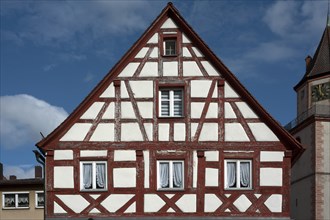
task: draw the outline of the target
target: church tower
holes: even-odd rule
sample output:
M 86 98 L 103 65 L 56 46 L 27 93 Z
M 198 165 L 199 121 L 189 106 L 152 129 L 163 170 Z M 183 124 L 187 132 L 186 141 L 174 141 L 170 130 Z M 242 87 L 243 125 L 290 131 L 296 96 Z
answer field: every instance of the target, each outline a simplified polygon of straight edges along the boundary
M 316 51 L 313 57 L 307 56 L 306 60 L 306 71 L 303 77 L 300 81 L 294 88 L 297 94 L 297 118 L 287 125 L 286 128 L 302 145 L 306 150 L 294 165 L 292 170 L 291 191 L 291 217 L 294 219 L 330 219 L 330 137 L 330 19 L 328 14 L 327 23 L 324 32 Z

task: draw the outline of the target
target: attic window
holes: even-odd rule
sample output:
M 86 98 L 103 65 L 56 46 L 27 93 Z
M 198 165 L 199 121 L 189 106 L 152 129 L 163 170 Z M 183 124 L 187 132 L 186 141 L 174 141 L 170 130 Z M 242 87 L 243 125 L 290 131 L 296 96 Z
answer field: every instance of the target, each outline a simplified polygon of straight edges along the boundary
M 168 39 L 164 39 L 164 55 L 167 56 L 175 56 L 177 53 L 176 49 L 177 47 L 176 39 L 174 38 L 170 38 Z

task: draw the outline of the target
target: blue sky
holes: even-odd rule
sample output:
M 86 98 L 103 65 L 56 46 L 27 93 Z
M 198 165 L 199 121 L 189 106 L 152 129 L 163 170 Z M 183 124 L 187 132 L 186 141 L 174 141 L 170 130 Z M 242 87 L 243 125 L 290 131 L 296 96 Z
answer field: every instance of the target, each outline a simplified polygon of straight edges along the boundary
M 37 164 L 32 151 L 36 142 L 40 140 L 40 132 L 46 135 L 69 115 L 141 35 L 166 5 L 167 1 L 84 1 L 41 1 L 1 0 L 1 56 L 0 139 L 0 160 L 4 165 L 4 173 L 7 177 L 11 174 L 17 175 L 20 179 L 34 176 L 33 166 Z M 266 1 L 262 0 L 238 1 L 205 1 L 173 1 L 175 6 L 186 20 L 212 50 L 237 77 L 242 83 L 271 115 L 283 125 L 295 118 L 296 112 L 295 93 L 292 88 L 303 76 L 305 69 L 305 56 L 313 55 L 320 40 L 326 24 L 328 1 Z

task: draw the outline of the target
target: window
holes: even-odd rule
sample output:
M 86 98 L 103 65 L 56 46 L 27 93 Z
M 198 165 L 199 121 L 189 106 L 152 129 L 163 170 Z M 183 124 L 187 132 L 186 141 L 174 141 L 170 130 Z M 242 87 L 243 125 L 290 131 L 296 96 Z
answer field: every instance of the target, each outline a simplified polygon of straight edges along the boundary
M 3 208 L 29 208 L 29 193 L 27 192 L 21 192 L 17 193 L 3 193 Z
M 251 189 L 252 187 L 252 173 L 251 160 L 225 160 L 225 188 L 228 189 Z
M 177 54 L 176 49 L 176 39 L 171 38 L 169 39 L 165 39 L 164 42 L 164 55 L 167 56 L 175 56 Z
M 179 160 L 175 160 L 171 161 L 167 160 L 159 160 L 161 161 L 157 161 L 157 185 L 159 190 L 166 189 L 174 190 L 179 189 L 183 189 L 184 187 L 184 162 Z
M 106 162 L 102 161 L 93 162 L 89 162 L 85 161 L 87 162 L 81 162 L 80 165 L 80 180 L 81 190 L 106 190 L 107 186 L 107 169 Z
M 183 116 L 183 89 L 181 88 L 163 88 L 165 89 L 160 89 L 159 93 L 160 99 L 159 111 L 161 117 L 179 117 Z
M 38 192 L 36 192 L 35 197 L 36 208 L 43 208 L 44 206 L 44 192 L 40 191 Z

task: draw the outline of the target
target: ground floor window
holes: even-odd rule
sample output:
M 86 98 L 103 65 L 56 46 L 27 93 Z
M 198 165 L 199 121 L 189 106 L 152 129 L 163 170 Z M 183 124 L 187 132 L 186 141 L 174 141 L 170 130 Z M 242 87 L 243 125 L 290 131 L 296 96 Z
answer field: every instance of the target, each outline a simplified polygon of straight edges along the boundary
M 171 189 L 169 190 L 183 189 L 184 187 L 184 161 L 180 160 L 160 160 L 158 161 L 157 162 L 157 188 L 161 190 L 162 189 Z
M 106 190 L 107 186 L 107 168 L 106 164 L 108 164 L 104 161 L 84 161 L 80 163 L 80 184 L 81 190 Z
M 235 160 L 229 159 L 231 160 L 225 160 L 225 189 L 251 189 L 252 187 L 252 164 L 251 160 Z
M 29 192 L 18 192 L 12 193 L 14 192 L 9 192 L 7 193 L 3 193 L 3 199 L 2 197 L 3 203 L 3 208 L 29 208 Z
M 35 197 L 36 208 L 43 208 L 44 206 L 44 192 L 42 191 L 38 191 L 40 192 L 36 192 Z

